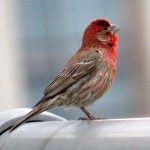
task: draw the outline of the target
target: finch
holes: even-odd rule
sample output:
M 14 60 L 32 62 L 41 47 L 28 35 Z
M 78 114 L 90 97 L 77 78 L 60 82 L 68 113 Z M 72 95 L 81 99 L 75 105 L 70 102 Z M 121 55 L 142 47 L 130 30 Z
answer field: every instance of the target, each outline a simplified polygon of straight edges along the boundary
M 87 111 L 86 107 L 91 105 L 97 100 L 104 95 L 104 94 L 111 86 L 116 76 L 117 46 L 118 42 L 118 38 L 116 34 L 120 29 L 117 25 L 111 24 L 105 19 L 97 19 L 89 24 L 85 30 L 83 35 L 82 44 L 80 48 L 73 56 L 68 62 L 64 68 L 54 78 L 47 88 L 45 89 L 43 98 L 33 107 L 33 109 L 11 128 L 10 131 L 11 132 L 24 123 L 30 118 L 43 112 L 44 111 L 51 109 L 58 106 L 71 106 L 79 108 L 86 114 L 89 120 L 95 120 L 96 118 Z

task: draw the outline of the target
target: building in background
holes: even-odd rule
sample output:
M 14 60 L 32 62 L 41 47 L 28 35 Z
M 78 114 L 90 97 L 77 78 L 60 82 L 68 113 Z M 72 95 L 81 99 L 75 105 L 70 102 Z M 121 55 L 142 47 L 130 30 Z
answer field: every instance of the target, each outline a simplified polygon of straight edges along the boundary
M 93 0 L 95 1 L 87 0 L 85 4 L 85 0 L 61 0 L 63 1 L 55 0 L 36 0 L 14 0 L 12 1 L 6 0 L 0 2 L 0 20 L 1 18 L 0 31 L 0 44 L 1 49 L 0 52 L 0 65 L 1 69 L 0 80 L 1 86 L 0 88 L 1 110 L 19 107 L 32 107 L 38 102 L 43 95 L 43 91 L 52 79 L 65 64 L 71 55 L 73 55 L 80 46 L 83 32 L 86 26 L 93 20 L 99 18 L 106 18 L 112 23 L 120 25 L 121 29 L 119 36 L 118 63 L 118 70 L 116 82 L 108 93 L 99 101 L 98 101 L 88 109 L 96 116 L 108 118 L 143 117 L 150 116 L 150 104 L 149 100 L 150 96 L 150 87 L 149 76 L 150 72 L 149 59 L 150 54 L 149 47 L 149 32 L 150 10 L 149 12 L 150 2 L 147 0 L 139 1 L 141 0 L 113 0 L 115 1 L 107 0 Z M 81 111 L 77 109 L 72 109 L 64 111 L 64 107 L 51 110 L 50 111 L 68 119 L 75 119 L 83 115 Z

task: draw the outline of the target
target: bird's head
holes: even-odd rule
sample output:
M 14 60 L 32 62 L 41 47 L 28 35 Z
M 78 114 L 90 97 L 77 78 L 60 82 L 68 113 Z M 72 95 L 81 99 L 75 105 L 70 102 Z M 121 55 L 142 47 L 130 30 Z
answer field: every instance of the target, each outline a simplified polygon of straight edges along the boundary
M 85 30 L 83 37 L 83 44 L 90 44 L 90 43 L 92 44 L 93 42 L 100 43 L 104 45 L 111 46 L 109 47 L 116 45 L 118 39 L 117 38 L 116 33 L 120 30 L 119 26 L 112 24 L 111 24 L 106 20 L 102 19 L 98 19 L 94 21 L 89 24 L 88 26 Z

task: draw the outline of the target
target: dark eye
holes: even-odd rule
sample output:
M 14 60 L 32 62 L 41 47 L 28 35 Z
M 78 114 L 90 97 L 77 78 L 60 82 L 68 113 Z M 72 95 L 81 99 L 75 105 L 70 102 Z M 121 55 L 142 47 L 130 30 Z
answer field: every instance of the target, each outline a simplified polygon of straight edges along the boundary
M 108 28 L 109 27 L 105 27 L 102 29 L 106 31 Z

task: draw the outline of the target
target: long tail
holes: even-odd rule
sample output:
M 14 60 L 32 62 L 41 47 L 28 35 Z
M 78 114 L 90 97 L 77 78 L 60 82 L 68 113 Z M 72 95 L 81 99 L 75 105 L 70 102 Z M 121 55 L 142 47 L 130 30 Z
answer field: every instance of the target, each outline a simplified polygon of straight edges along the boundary
M 19 121 L 13 126 L 12 127 L 10 130 L 10 132 L 14 131 L 14 130 L 24 123 L 29 119 L 34 116 L 39 114 L 40 113 L 44 111 L 40 111 L 42 110 L 38 108 L 40 107 L 34 107 L 32 111 L 31 111 L 27 114 Z

